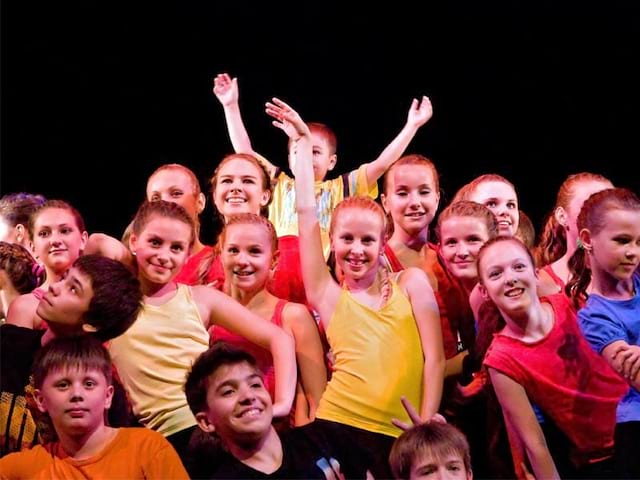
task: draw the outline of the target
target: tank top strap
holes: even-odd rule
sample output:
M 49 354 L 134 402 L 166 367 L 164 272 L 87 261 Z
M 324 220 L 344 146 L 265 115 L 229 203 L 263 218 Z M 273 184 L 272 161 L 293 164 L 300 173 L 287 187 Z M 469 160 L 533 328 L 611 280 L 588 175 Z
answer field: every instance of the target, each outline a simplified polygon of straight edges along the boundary
M 282 327 L 282 313 L 284 309 L 284 308 L 288 302 L 286 299 L 279 299 L 274 310 L 271 320 L 272 323 L 280 327 Z

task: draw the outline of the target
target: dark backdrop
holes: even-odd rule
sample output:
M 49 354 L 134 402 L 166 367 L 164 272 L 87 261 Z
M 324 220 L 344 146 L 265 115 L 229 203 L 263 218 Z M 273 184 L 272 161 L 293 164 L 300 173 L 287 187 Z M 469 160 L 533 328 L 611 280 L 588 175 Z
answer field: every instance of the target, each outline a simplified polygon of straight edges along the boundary
M 220 158 L 231 151 L 220 106 L 210 90 L 213 75 L 226 70 L 240 80 L 241 105 L 254 148 L 282 165 L 286 162 L 284 135 L 271 126 L 262 106 L 274 94 L 291 103 L 307 120 L 327 123 L 338 133 L 339 174 L 375 157 L 404 124 L 411 97 L 428 94 L 434 105 L 434 118 L 418 134 L 407 151 L 430 155 L 439 169 L 446 202 L 459 186 L 481 173 L 497 172 L 511 179 L 519 190 L 521 205 L 539 227 L 543 216 L 553 205 L 556 190 L 567 173 L 588 170 L 607 175 L 617 184 L 639 190 L 638 138 L 640 33 L 640 8 L 638 2 L 489 2 L 467 1 L 425 2 L 385 2 L 379 7 L 357 3 L 249 1 L 159 2 L 143 6 L 135 2 L 34 2 L 19 0 L 2 2 L 2 123 L 1 192 L 30 191 L 67 199 L 81 210 L 91 231 L 104 231 L 118 236 L 143 198 L 146 177 L 163 162 L 181 162 L 195 170 L 204 185 Z M 213 212 L 208 206 L 204 219 L 206 241 L 213 241 Z

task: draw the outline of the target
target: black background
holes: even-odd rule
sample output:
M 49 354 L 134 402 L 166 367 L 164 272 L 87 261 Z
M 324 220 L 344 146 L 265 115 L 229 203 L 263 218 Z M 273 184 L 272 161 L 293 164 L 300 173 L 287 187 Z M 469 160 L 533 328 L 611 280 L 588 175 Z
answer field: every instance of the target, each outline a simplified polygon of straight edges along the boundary
M 255 149 L 282 166 L 286 163 L 286 140 L 263 112 L 264 101 L 278 95 L 300 111 L 304 119 L 328 123 L 337 133 L 339 161 L 335 173 L 341 173 L 377 156 L 404 124 L 411 98 L 427 93 L 434 104 L 434 118 L 420 131 L 407 150 L 431 156 L 440 171 L 445 203 L 461 185 L 482 173 L 497 172 L 512 180 L 518 189 L 521 205 L 539 229 L 544 214 L 552 207 L 558 187 L 567 174 L 587 170 L 605 174 L 618 185 L 640 190 L 638 151 L 640 96 L 640 8 L 638 2 L 484 2 L 478 1 L 404 2 L 358 3 L 249 1 L 152 3 L 76 2 L 35 2 L 18 0 L 2 2 L 2 123 L 1 192 L 36 191 L 49 197 L 67 199 L 83 213 L 90 231 L 103 231 L 119 236 L 143 198 L 147 176 L 163 162 L 181 162 L 193 169 L 207 189 L 207 179 L 220 159 L 231 150 L 220 105 L 210 91 L 214 74 L 225 71 L 239 78 L 241 108 Z M 213 242 L 213 211 L 208 206 L 203 218 L 205 242 Z

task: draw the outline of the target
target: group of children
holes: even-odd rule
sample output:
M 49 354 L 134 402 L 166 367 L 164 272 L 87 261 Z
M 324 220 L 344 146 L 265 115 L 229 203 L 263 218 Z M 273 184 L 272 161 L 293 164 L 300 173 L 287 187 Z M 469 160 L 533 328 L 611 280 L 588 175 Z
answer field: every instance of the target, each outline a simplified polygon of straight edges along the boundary
M 212 199 L 224 223 L 215 247 L 200 240 L 199 216 L 207 201 L 194 174 L 181 164 L 162 165 L 148 179 L 145 199 L 121 240 L 102 234 L 87 235 L 80 212 L 67 203 L 26 194 L 0 199 L 0 297 L 6 322 L 2 327 L 2 453 L 23 449 L 50 437 L 44 445 L 0 459 L 0 476 L 12 479 L 40 475 L 71 477 L 76 474 L 136 478 L 182 478 L 189 475 L 210 478 L 418 478 L 525 477 L 550 478 L 640 477 L 635 445 L 640 438 L 640 292 L 640 199 L 629 190 L 616 188 L 603 176 L 583 173 L 569 177 L 560 188 L 557 203 L 533 252 L 525 244 L 515 186 L 498 174 L 486 174 L 463 186 L 437 218 L 435 240 L 429 232 L 441 202 L 437 167 L 423 155 L 402 155 L 415 134 L 433 115 L 428 97 L 412 101 L 404 128 L 375 160 L 331 181 L 324 178 L 337 162 L 335 135 L 323 124 L 305 123 L 295 110 L 275 97 L 264 110 L 288 137 L 289 165 L 295 180 L 254 151 L 240 115 L 238 81 L 223 73 L 214 79 L 214 92 L 223 107 L 234 152 L 220 162 L 210 180 Z M 38 411 L 47 413 L 54 431 L 47 431 Z

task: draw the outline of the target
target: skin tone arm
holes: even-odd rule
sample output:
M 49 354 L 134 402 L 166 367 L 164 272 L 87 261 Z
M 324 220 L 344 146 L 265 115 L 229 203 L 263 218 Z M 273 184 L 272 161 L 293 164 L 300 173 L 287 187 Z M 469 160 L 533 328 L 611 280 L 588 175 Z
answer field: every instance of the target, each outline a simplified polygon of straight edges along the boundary
M 521 443 L 530 461 L 535 477 L 542 479 L 560 479 L 553 460 L 548 449 L 544 435 L 537 420 L 526 393 L 522 386 L 507 376 L 489 367 L 489 374 L 504 415 L 506 424 L 512 427 L 513 435 L 509 435 L 511 441 L 513 436 Z M 519 461 L 517 453 L 519 449 L 517 443 L 511 447 L 514 451 L 514 462 Z
M 413 99 L 409 110 L 406 124 L 399 133 L 374 161 L 370 162 L 367 166 L 366 172 L 368 185 L 373 185 L 395 161 L 399 159 L 417 132 L 419 128 L 429 121 L 433 114 L 431 102 L 427 96 L 423 96 L 421 100 Z
M 608 345 L 602 350 L 602 354 L 612 368 L 628 382 L 630 386 L 640 391 L 640 346 L 630 345 L 625 340 L 617 340 Z
M 214 289 L 204 286 L 193 286 L 191 289 L 194 301 L 198 306 L 201 316 L 206 323 L 205 328 L 212 324 L 219 325 L 270 351 L 273 359 L 275 374 L 275 400 L 273 406 L 273 416 L 282 417 L 288 415 L 291 409 L 296 387 L 296 368 L 295 351 L 293 338 L 282 329 L 271 323 L 265 321 L 230 297 Z
M 223 108 L 229 136 L 235 152 L 256 155 L 256 152 L 253 150 L 249 136 L 242 119 L 239 104 L 239 89 L 236 77 L 232 78 L 226 73 L 222 73 L 215 76 L 213 91 Z M 276 167 L 268 161 L 264 162 L 271 177 L 275 174 Z
M 316 210 L 316 201 L 314 191 L 314 176 L 312 162 L 312 144 L 308 127 L 294 110 L 281 100 L 274 98 L 272 103 L 266 103 L 266 113 L 274 118 L 273 125 L 283 130 L 292 140 L 297 142 L 295 148 L 298 161 L 293 162 L 295 166 L 294 172 L 295 176 L 296 206 L 298 218 L 300 244 L 306 246 L 300 250 L 301 269 L 307 297 L 320 316 L 324 328 L 326 331 L 331 316 L 335 310 L 341 290 L 326 267 L 320 235 L 320 230 Z
M 96 254 L 119 261 L 131 269 L 134 269 L 135 261 L 131 252 L 122 242 L 108 235 L 100 233 L 95 233 L 90 235 L 86 246 L 82 254 Z
M 296 395 L 295 424 L 297 426 L 309 423 L 315 419 L 315 413 L 327 383 L 327 374 L 324 359 L 324 354 L 317 326 L 306 307 L 300 304 L 288 303 L 283 312 L 283 325 L 285 329 L 295 340 L 296 357 L 298 366 L 300 388 Z
M 420 411 L 420 417 L 428 421 L 436 414 L 440 405 L 444 379 L 445 361 L 439 312 L 436 300 L 426 274 L 422 270 L 415 268 L 408 268 L 401 273 L 398 280 L 400 287 L 404 289 L 410 301 L 420 336 L 424 356 L 422 405 Z

